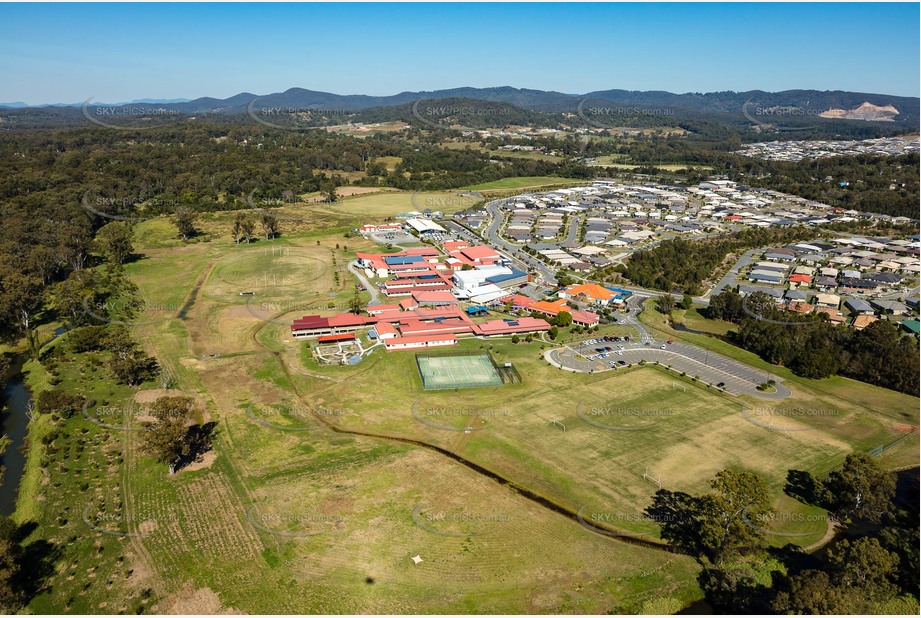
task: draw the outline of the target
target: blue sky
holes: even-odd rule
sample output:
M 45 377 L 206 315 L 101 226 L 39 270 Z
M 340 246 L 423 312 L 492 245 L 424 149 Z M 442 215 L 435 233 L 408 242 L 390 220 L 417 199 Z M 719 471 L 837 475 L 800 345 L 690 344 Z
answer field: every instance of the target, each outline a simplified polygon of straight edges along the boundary
M 919 96 L 919 4 L 682 4 L 84 4 L 0 5 L 0 101 L 50 102 L 121 101 L 143 98 L 227 97 L 245 91 L 263 95 L 295 86 L 344 94 L 388 95 L 407 90 L 427 90 L 463 86 L 510 86 L 578 93 L 611 88 L 689 92 L 762 89 L 771 91 L 802 88 Z

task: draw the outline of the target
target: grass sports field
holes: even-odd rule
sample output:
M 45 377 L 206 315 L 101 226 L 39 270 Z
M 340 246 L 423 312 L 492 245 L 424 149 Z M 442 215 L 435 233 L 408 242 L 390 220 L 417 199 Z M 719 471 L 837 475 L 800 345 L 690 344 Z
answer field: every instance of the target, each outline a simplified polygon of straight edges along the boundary
M 41 518 L 41 528 L 66 547 L 66 566 L 30 610 L 106 611 L 328 613 L 674 613 L 700 596 L 693 559 L 591 532 L 577 521 L 528 498 L 527 491 L 572 511 L 603 518 L 625 534 L 656 542 L 656 528 L 639 516 L 658 486 L 698 492 L 717 470 L 735 466 L 760 473 L 770 485 L 779 523 L 768 538 L 774 544 L 812 545 L 826 533 L 824 514 L 783 496 L 784 475 L 792 467 L 821 475 L 840 464 L 847 453 L 891 444 L 918 425 L 918 399 L 848 380 L 801 381 L 774 367 L 795 393 L 784 405 L 833 410 L 833 414 L 803 418 L 801 431 L 774 431 L 746 417 L 744 406 L 764 403 L 722 395 L 657 367 L 640 367 L 594 375 L 575 375 L 550 367 L 540 354 L 547 344 L 464 339 L 458 351 L 516 366 L 523 381 L 468 389 L 425 390 L 414 353 L 376 351 L 356 366 L 334 367 L 316 365 L 305 342 L 290 339 L 289 321 L 307 313 L 331 314 L 345 309 L 357 283 L 344 266 L 357 252 L 376 249 L 370 241 L 343 235 L 357 223 L 411 209 L 412 195 L 406 192 L 357 196 L 332 205 L 291 206 L 305 221 L 283 225 L 281 238 L 237 246 L 228 239 L 234 212 L 201 218 L 202 236 L 187 245 L 176 241 L 168 223 L 159 219 L 138 224 L 136 249 L 143 257 L 125 267 L 148 309 L 131 332 L 176 380 L 171 391 L 193 397 L 203 419 L 219 423 L 213 455 L 194 469 L 171 476 L 140 451 L 135 434 L 98 425 L 78 414 L 68 422 L 68 437 L 51 452 L 36 437 L 17 518 Z M 65 385 L 90 379 L 86 393 L 99 403 L 92 414 L 162 395 L 154 383 L 138 391 L 109 384 L 103 358 L 81 358 L 60 368 Z M 916 436 L 880 455 L 889 467 L 918 465 Z M 669 333 L 761 367 L 759 360 L 694 333 Z M 41 388 L 50 378 L 38 364 L 30 364 L 30 384 Z M 95 572 L 92 586 L 82 590 L 74 573 Z M 104 532 L 86 525 L 104 520 Z M 114 589 L 125 602 L 112 604 Z
M 487 354 L 474 354 L 461 356 L 449 355 L 416 355 L 416 360 L 424 389 L 431 390 L 493 386 L 502 385 L 502 380 Z

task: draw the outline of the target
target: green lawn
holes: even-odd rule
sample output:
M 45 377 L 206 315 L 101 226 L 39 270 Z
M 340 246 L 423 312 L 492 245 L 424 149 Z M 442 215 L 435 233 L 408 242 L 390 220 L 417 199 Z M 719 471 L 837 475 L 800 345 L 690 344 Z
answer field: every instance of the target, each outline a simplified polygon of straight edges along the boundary
M 320 366 L 309 356 L 309 343 L 290 339 L 289 320 L 307 313 L 332 313 L 352 297 L 355 281 L 343 266 L 356 252 L 374 249 L 373 242 L 342 236 L 350 223 L 412 209 L 411 193 L 359 196 L 319 207 L 306 227 L 286 230 L 280 239 L 237 246 L 227 236 L 232 212 L 203 220 L 206 237 L 188 245 L 174 241 L 168 220 L 140 223 L 136 245 L 143 257 L 125 268 L 148 307 L 131 332 L 176 380 L 176 390 L 194 398 L 202 418 L 218 422 L 214 453 L 197 467 L 172 476 L 140 450 L 136 434 L 109 430 L 78 416 L 66 421 L 51 446 L 31 449 L 17 518 L 40 524 L 32 536 L 57 543 L 64 549 L 49 591 L 33 601 L 30 611 L 118 612 L 375 613 L 611 613 L 674 612 L 701 596 L 695 580 L 699 567 L 692 559 L 598 535 L 433 449 L 406 440 L 445 449 L 559 505 L 608 522 L 609 527 L 654 540 L 657 530 L 640 516 L 657 486 L 700 492 L 713 473 L 727 466 L 754 470 L 766 478 L 782 521 L 769 529 L 771 544 L 812 543 L 825 533 L 823 513 L 782 496 L 785 470 L 795 467 L 823 475 L 851 451 L 892 439 L 894 424 L 917 425 L 917 399 L 841 379 L 814 383 L 797 379 L 709 336 L 669 332 L 783 376 L 794 390 L 794 405 L 833 407 L 841 413 L 830 419 L 813 419 L 814 430 L 782 433 L 746 421 L 740 399 L 719 394 L 653 366 L 594 375 L 574 375 L 548 366 L 540 352 L 550 344 L 463 340 L 461 350 L 490 349 L 498 363 L 512 362 L 524 378 L 521 384 L 424 392 L 412 353 L 376 351 L 355 367 Z M 104 352 L 61 363 L 62 384 L 90 395 L 100 407 L 130 402 L 135 390 L 111 384 Z M 885 454 L 889 466 L 917 459 L 917 440 Z M 129 539 L 86 527 L 85 508 L 110 531 L 141 531 L 144 536 Z M 720 332 L 692 310 L 684 317 L 690 328 Z M 48 375 L 36 365 L 28 379 L 35 388 L 47 388 Z M 39 444 L 53 427 L 42 417 L 31 434 Z M 625 334 L 622 326 L 609 326 L 603 334 Z M 642 318 L 668 331 L 649 311 Z M 512 179 L 563 184 L 565 179 Z

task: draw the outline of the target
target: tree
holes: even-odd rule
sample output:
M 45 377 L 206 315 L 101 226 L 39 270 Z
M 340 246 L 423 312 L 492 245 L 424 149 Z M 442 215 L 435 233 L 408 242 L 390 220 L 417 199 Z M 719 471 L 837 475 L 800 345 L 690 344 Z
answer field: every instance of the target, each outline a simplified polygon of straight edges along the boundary
M 8 272 L 0 263 L 0 339 L 11 341 L 21 337 L 25 337 L 31 358 L 38 359 L 39 346 L 36 330 L 36 317 L 43 305 L 46 289 L 40 278 L 30 273 L 14 270 Z
M 865 613 L 867 604 L 858 591 L 836 586 L 827 572 L 816 570 L 806 570 L 790 578 L 787 583 L 786 588 L 777 594 L 772 604 L 773 612 L 784 614 L 801 614 L 824 615 L 836 614 L 851 615 Z
M 728 470 L 720 471 L 710 483 L 713 492 L 697 496 L 661 489 L 653 496 L 653 503 L 645 510 L 646 516 L 660 524 L 662 538 L 670 544 L 717 563 L 721 561 L 730 550 L 747 549 L 760 546 L 763 542 L 763 533 L 757 523 L 765 518 L 769 504 L 767 488 L 763 480 L 752 472 Z
M 275 215 L 267 212 L 263 212 L 261 219 L 262 230 L 266 240 L 269 240 L 279 235 L 280 231 L 278 219 Z
M 16 537 L 16 525 L 8 518 L 0 515 L 0 612 L 6 615 L 16 614 L 26 600 L 21 580 L 23 573 L 23 549 Z
M 675 298 L 670 294 L 666 294 L 658 297 L 655 303 L 655 307 L 658 312 L 667 315 L 675 308 Z
M 184 206 L 177 209 L 175 213 L 175 224 L 182 239 L 187 240 L 196 233 L 195 224 L 197 220 L 197 213 L 189 207 Z
M 246 218 L 245 213 L 239 212 L 235 215 L 234 219 L 231 232 L 235 244 L 239 244 L 243 231 L 243 222 Z
M 688 310 L 693 307 L 693 297 L 689 294 L 684 294 L 683 298 L 679 305 L 680 309 Z
M 565 327 L 571 325 L 573 322 L 572 314 L 567 311 L 560 311 L 556 317 L 555 324 L 560 327 Z
M 697 521 L 698 507 L 698 498 L 690 494 L 660 489 L 654 494 L 652 504 L 645 509 L 644 513 L 646 517 L 657 523 L 660 527 L 660 537 L 669 544 L 695 555 L 701 555 L 703 551 L 699 526 Z
M 359 316 L 363 311 L 364 307 L 359 295 L 357 288 L 349 302 L 349 311 Z
M 327 203 L 335 203 L 338 199 L 336 183 L 332 182 L 326 182 L 321 189 L 321 191 L 324 195 L 324 201 Z
M 768 490 L 763 480 L 756 474 L 745 471 L 736 471 L 727 469 L 718 473 L 710 483 L 715 492 L 703 496 L 700 510 L 702 546 L 714 557 L 719 558 L 728 550 L 738 548 L 749 548 L 759 546 L 763 541 L 763 535 L 756 522 L 763 521 L 769 510 Z
M 249 244 L 253 236 L 255 228 L 255 222 L 251 217 L 246 216 L 241 223 L 241 234 L 244 241 Z
M 93 272 L 89 270 L 72 271 L 67 279 L 51 286 L 48 291 L 47 306 L 63 318 L 69 327 L 73 328 L 87 323 L 91 317 L 90 311 L 97 310 L 98 303 L 97 295 L 99 287 Z M 98 314 L 102 319 L 106 316 Z
M 898 555 L 883 548 L 877 538 L 863 537 L 852 542 L 846 539 L 834 545 L 828 552 L 827 559 L 831 572 L 835 574 L 839 585 L 856 588 L 868 598 L 875 600 L 883 600 L 899 592 L 891 580 L 896 577 L 899 564 Z
M 169 465 L 170 474 L 174 473 L 183 457 L 189 454 L 189 445 L 185 439 L 188 432 L 188 426 L 193 407 L 193 400 L 188 397 L 161 397 L 152 403 L 149 411 L 154 420 L 141 435 L 143 448 L 158 461 Z
M 730 613 L 737 614 L 754 612 L 763 606 L 768 597 L 769 587 L 759 581 L 759 573 L 754 566 L 763 566 L 762 560 L 754 562 L 750 561 L 742 561 L 719 568 L 713 567 L 705 567 L 698 576 L 698 582 L 708 602 L 721 613 Z
M 134 252 L 133 240 L 134 228 L 129 222 L 114 221 L 105 225 L 96 233 L 95 240 L 98 249 L 109 263 L 119 265 L 123 264 Z
M 555 340 L 559 334 L 559 330 L 557 326 L 552 326 L 548 332 L 548 335 L 551 340 Z
M 159 369 L 156 359 L 145 354 L 131 338 L 125 326 L 120 325 L 111 327 L 105 338 L 106 345 L 112 352 L 112 359 L 110 363 L 110 368 L 117 382 L 130 385 L 136 385 L 156 377 Z
M 871 522 L 879 522 L 885 513 L 889 511 L 892 498 L 895 494 L 895 479 L 891 474 L 880 468 L 876 460 L 863 453 L 855 453 L 847 456 L 841 469 L 830 472 L 823 485 L 823 504 L 840 521 L 846 521 L 855 516 Z

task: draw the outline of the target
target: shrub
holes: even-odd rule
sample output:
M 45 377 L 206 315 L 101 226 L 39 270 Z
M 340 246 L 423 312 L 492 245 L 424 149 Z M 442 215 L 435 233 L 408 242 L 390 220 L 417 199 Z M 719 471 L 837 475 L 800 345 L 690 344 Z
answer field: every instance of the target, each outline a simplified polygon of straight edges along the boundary
M 67 340 L 71 350 L 76 353 L 82 353 L 92 351 L 101 350 L 105 348 L 106 326 L 85 326 L 73 330 L 68 333 Z
M 80 395 L 72 395 L 58 388 L 52 388 L 52 389 L 40 392 L 36 401 L 36 409 L 40 414 L 57 413 L 61 418 L 68 419 L 81 410 L 85 401 L 84 397 Z

